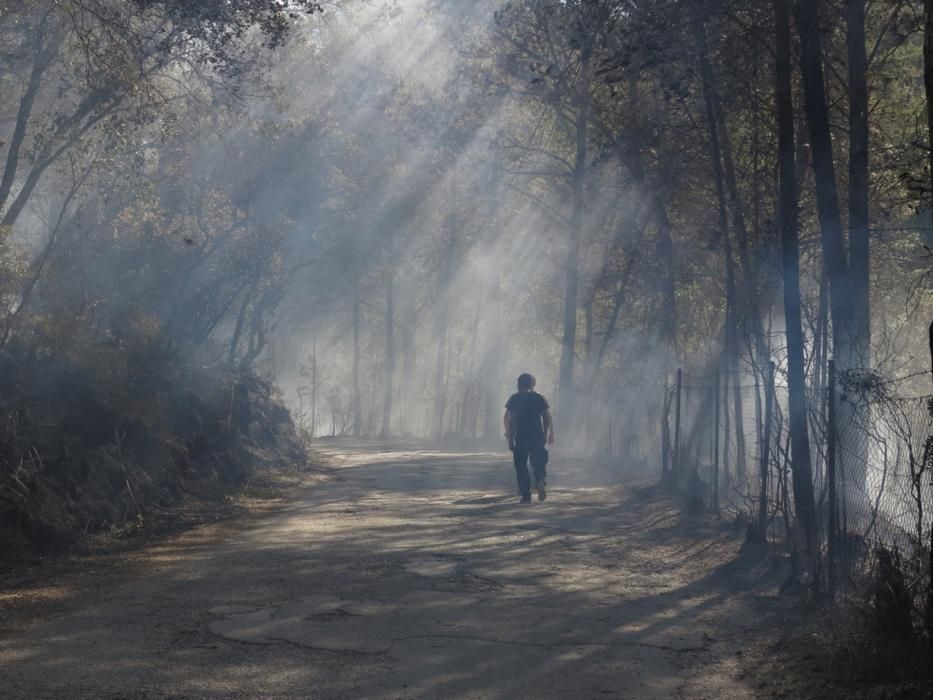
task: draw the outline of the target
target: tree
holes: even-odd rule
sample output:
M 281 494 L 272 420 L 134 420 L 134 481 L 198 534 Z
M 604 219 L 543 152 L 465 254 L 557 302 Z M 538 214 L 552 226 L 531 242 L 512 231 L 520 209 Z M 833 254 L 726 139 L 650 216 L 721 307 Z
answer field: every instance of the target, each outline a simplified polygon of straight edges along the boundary
M 508 56 L 507 69 L 521 79 L 528 80 L 524 87 L 541 102 L 543 108 L 551 112 L 558 131 L 564 133 L 566 154 L 559 152 L 541 152 L 535 145 L 530 148 L 543 157 L 545 176 L 556 177 L 569 183 L 569 214 L 565 217 L 567 234 L 565 260 L 561 347 L 558 386 L 558 415 L 561 422 L 569 426 L 575 415 L 574 363 L 577 347 L 577 320 L 579 309 L 579 265 L 581 241 L 585 227 L 586 189 L 591 167 L 590 144 L 592 139 L 593 81 L 597 51 L 609 18 L 608 7 L 599 3 L 576 2 L 572 3 L 524 3 L 506 8 L 497 15 L 497 23 L 503 38 L 514 50 Z M 571 27 L 570 32 L 561 32 L 560 27 Z
M 789 0 L 774 0 L 775 42 L 775 102 L 777 109 L 779 180 L 779 201 L 778 218 L 781 234 L 784 310 L 787 341 L 787 363 L 789 402 L 789 423 L 795 511 L 810 567 L 814 566 L 817 553 L 816 533 L 817 529 L 807 417 L 808 416 L 804 354 L 804 339 L 802 330 L 798 226 L 798 200 L 796 174 L 791 60 L 792 61 Z M 765 533 L 760 531 L 759 536 L 763 538 Z
M 815 1 L 798 0 L 796 7 L 797 25 L 801 43 L 800 64 L 803 86 L 806 120 L 809 131 L 824 263 L 829 276 L 834 355 L 841 367 L 851 367 L 851 351 L 854 338 L 852 320 L 852 289 L 836 184 L 835 168 L 823 71 L 823 53 L 819 22 L 819 3 Z
M 923 11 L 924 21 L 923 44 L 923 69 L 926 104 L 928 151 L 928 160 L 927 164 L 930 196 L 933 197 L 933 0 L 924 0 Z M 933 204 L 928 204 L 931 218 L 933 220 Z
M 869 96 L 867 79 L 868 65 L 865 43 L 865 0 L 846 0 L 846 26 L 849 100 L 848 109 L 849 143 L 848 203 L 849 243 L 849 261 L 853 296 L 851 303 L 853 316 L 852 325 L 853 361 L 858 367 L 867 368 L 871 366 L 870 349 L 871 328 L 870 319 L 869 242 L 870 238 L 869 199 Z

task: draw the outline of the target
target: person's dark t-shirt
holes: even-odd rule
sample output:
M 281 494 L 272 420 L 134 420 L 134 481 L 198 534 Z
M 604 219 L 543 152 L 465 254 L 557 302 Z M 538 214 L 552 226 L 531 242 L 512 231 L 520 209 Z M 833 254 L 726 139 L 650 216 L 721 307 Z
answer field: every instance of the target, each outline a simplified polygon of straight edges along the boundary
M 512 413 L 513 424 L 515 428 L 515 442 L 520 445 L 527 446 L 545 445 L 545 438 L 543 424 L 543 413 L 550 408 L 547 400 L 541 395 L 533 391 L 515 393 L 509 399 L 505 407 Z

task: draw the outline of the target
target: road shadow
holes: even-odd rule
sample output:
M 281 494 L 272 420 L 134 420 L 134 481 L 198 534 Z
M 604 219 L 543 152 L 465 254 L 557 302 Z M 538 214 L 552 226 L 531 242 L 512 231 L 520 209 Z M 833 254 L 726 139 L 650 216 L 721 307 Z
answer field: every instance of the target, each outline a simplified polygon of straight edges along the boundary
M 687 516 L 653 484 L 614 482 L 608 469 L 570 460 L 555 460 L 550 498 L 542 504 L 517 505 L 509 453 L 455 453 L 411 444 L 392 448 L 352 445 L 333 459 L 335 478 L 306 491 L 299 489 L 273 512 L 184 534 L 142 552 L 117 585 L 61 590 L 56 613 L 23 629 L 0 628 L 0 681 L 35 696 L 99 697 L 102 689 L 124 687 L 127 678 L 138 678 L 143 692 L 218 695 L 228 692 L 325 697 L 669 697 L 682 689 L 687 678 L 714 659 L 721 615 L 733 613 L 730 602 L 745 585 L 735 571 L 739 550 L 735 534 L 718 522 Z

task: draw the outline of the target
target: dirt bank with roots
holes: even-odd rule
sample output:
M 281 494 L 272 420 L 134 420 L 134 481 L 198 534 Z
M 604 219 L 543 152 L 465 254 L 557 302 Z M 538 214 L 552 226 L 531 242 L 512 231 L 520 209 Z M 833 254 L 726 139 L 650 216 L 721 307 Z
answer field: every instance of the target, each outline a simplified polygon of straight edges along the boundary
M 202 366 L 170 356 L 165 361 L 159 348 L 150 348 L 136 338 L 137 348 L 98 346 L 98 353 L 79 346 L 58 358 L 17 365 L 9 355 L 0 358 L 4 400 L 0 403 L 0 540 L 4 562 L 64 548 L 86 534 L 156 523 L 169 517 L 180 502 L 219 494 L 224 488 L 245 483 L 257 469 L 305 462 L 304 449 L 287 410 L 269 383 L 249 374 Z

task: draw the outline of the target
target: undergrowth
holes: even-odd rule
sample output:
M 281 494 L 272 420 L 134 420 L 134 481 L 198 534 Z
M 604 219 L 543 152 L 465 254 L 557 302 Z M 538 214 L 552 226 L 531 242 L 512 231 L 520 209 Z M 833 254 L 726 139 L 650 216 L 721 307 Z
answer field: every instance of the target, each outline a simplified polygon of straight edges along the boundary
M 106 333 L 77 333 L 60 345 L 43 338 L 9 344 L 0 355 L 0 534 L 3 557 L 69 544 L 84 533 L 135 523 L 145 524 L 148 509 L 168 507 L 192 491 L 204 494 L 206 484 L 235 485 L 245 483 L 257 467 L 303 463 L 306 453 L 288 412 L 268 382 L 248 373 L 199 364 L 167 346 L 156 326 L 137 321 Z

